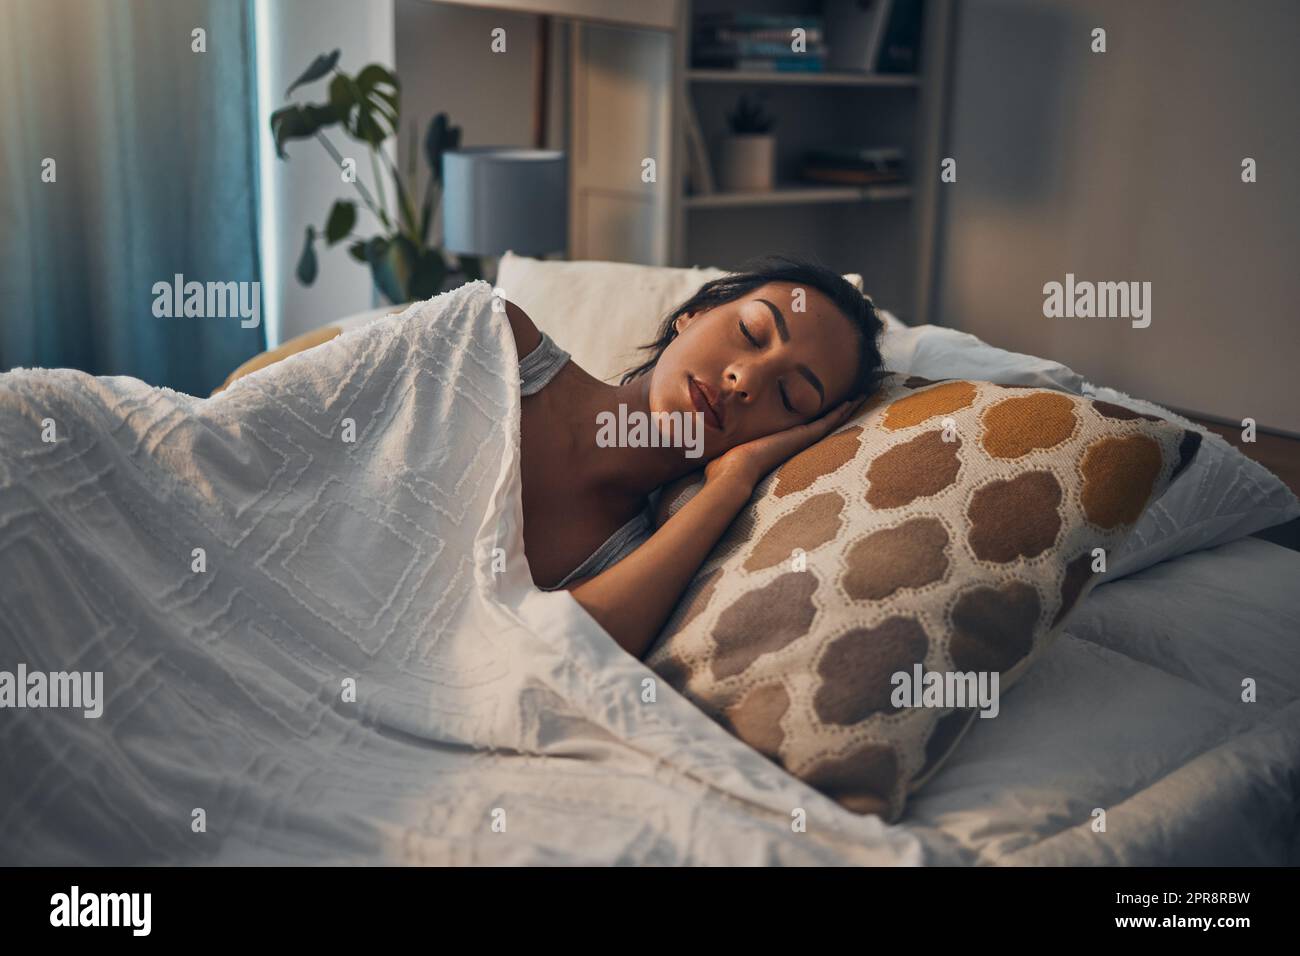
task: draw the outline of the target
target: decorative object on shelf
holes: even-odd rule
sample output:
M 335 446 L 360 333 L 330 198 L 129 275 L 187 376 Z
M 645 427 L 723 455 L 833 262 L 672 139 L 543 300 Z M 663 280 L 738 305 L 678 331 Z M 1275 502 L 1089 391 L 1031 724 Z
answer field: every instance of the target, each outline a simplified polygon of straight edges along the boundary
M 924 13 L 924 0 L 892 0 L 892 5 L 875 70 L 880 73 L 916 73 L 919 67 L 920 40 Z
M 445 238 L 447 249 L 462 255 L 499 256 L 508 251 L 536 257 L 568 248 L 567 160 L 563 151 L 506 147 L 480 147 L 446 152 L 443 157 L 446 189 Z
M 828 55 L 828 67 L 833 70 L 875 72 L 878 56 L 885 34 L 885 28 L 891 6 L 891 0 L 827 0 L 824 10 L 828 35 L 833 38 Z
M 827 58 L 829 69 L 888 74 L 908 74 L 917 72 L 924 5 L 924 0 L 826 0 L 825 12 L 827 35 L 833 38 Z
M 279 158 L 286 159 L 285 142 L 298 139 L 316 139 L 341 169 L 343 182 L 351 182 L 364 204 L 380 222 L 384 231 L 367 239 L 354 234 L 358 210 L 353 200 L 335 200 L 322 230 L 308 224 L 296 272 L 299 282 L 311 286 L 319 270 L 314 243 L 321 237 L 330 246 L 350 238 L 349 255 L 370 268 L 375 287 L 390 302 L 396 304 L 428 298 L 444 290 L 455 277 L 467 281 L 483 277 L 480 263 L 472 256 L 461 256 L 451 265 L 430 237 L 443 182 L 442 163 L 444 153 L 459 146 L 461 129 L 450 125 L 446 113 L 440 113 L 431 121 L 422 146 L 430 168 L 419 207 L 415 203 L 417 180 L 416 136 L 412 135 L 405 180 L 382 145 L 400 129 L 400 87 L 397 75 L 379 64 L 368 64 L 354 77 L 337 69 L 340 51 L 319 55 L 286 92 L 286 99 L 298 88 L 333 74 L 325 104 L 292 103 L 271 114 L 270 125 Z M 361 179 L 355 160 L 345 158 L 324 133 L 334 125 L 369 150 L 371 174 L 377 198 Z M 395 188 L 396 215 L 390 214 L 384 184 L 384 170 L 390 174 Z
M 731 133 L 720 140 L 718 154 L 718 178 L 721 189 L 725 191 L 767 191 L 773 189 L 775 180 L 775 137 L 769 132 L 775 121 L 766 111 L 758 98 L 743 93 L 734 110 L 726 117 Z
M 821 71 L 825 68 L 827 48 L 824 38 L 822 18 L 818 15 L 721 12 L 697 15 L 692 40 L 692 64 L 698 68 L 777 71 Z
M 904 150 L 900 147 L 860 148 L 853 147 L 833 147 L 806 151 L 801 172 L 803 179 L 809 182 L 869 186 L 904 182 Z

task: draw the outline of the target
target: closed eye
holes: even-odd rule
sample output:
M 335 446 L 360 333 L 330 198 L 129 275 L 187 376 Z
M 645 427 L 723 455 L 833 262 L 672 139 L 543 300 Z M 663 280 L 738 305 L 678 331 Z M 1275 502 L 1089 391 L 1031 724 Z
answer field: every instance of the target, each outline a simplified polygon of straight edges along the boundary
M 783 383 L 778 385 L 778 388 L 781 400 L 786 410 L 792 414 L 799 414 L 797 410 L 791 405 Z M 761 344 L 757 340 L 750 332 L 742 320 L 738 322 L 740 330 L 747 340 L 757 348 L 761 348 Z

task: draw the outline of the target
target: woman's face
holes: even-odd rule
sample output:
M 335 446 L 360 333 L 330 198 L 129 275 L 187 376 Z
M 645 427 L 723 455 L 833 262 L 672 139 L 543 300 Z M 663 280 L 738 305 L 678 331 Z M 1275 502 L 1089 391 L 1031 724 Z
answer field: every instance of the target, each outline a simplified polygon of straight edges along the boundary
M 787 282 L 766 284 L 729 303 L 677 319 L 678 336 L 667 346 L 650 374 L 649 405 L 652 412 L 704 413 L 704 460 L 710 460 L 735 446 L 818 418 L 847 398 L 858 367 L 860 348 L 854 326 L 819 289 Z

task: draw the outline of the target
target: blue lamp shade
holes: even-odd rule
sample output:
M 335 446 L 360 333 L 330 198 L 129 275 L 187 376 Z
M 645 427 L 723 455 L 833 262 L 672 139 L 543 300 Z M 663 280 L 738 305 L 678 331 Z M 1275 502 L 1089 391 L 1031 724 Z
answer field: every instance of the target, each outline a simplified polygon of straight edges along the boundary
M 507 251 L 538 257 L 567 249 L 567 162 L 563 151 L 505 147 L 478 147 L 445 152 L 443 156 L 444 202 L 444 245 L 453 254 L 498 256 Z

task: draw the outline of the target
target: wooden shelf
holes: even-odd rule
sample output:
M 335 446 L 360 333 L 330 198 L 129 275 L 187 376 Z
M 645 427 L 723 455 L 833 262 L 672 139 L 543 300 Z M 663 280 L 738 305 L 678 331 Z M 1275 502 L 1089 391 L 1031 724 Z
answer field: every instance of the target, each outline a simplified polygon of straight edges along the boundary
M 788 185 L 769 191 L 739 192 L 720 192 L 684 197 L 684 206 L 689 209 L 707 209 L 774 206 L 819 203 L 850 203 L 868 201 L 886 201 L 911 199 L 913 192 L 911 186 L 905 183 L 872 186 L 800 185 Z
M 919 78 L 914 74 L 880 74 L 845 72 L 811 72 L 714 69 L 688 69 L 687 80 L 694 82 L 727 83 L 766 83 L 800 85 L 887 87 L 919 87 Z
M 707 67 L 693 63 L 696 14 L 778 10 L 778 0 L 677 0 L 679 14 L 667 94 L 667 127 L 671 132 L 672 187 L 657 194 L 666 202 L 670 228 L 668 264 L 685 266 L 700 262 L 734 268 L 749 258 L 779 249 L 827 262 L 844 263 L 844 271 L 866 271 L 873 296 L 903 317 L 926 319 L 932 311 L 939 189 L 939 168 L 956 0 L 926 0 L 917 73 L 895 74 L 829 69 L 822 71 L 780 71 Z M 770 96 L 778 122 L 778 167 L 782 177 L 769 192 L 687 193 L 688 184 L 709 178 L 695 164 L 706 163 L 719 173 L 710 148 L 726 130 L 728 115 L 739 95 Z M 912 182 L 871 185 L 802 181 L 799 160 L 807 151 L 834 145 L 851 147 L 868 145 L 902 147 Z M 597 211 L 575 203 L 594 224 L 580 225 L 579 231 L 601 229 L 616 234 L 627 212 L 624 206 Z M 603 144 L 610 163 L 624 163 L 627 155 L 652 156 L 663 150 L 647 135 L 631 154 L 615 139 Z M 787 5 L 807 12 L 823 5 L 810 0 Z M 847 244 L 841 232 L 851 221 L 854 232 Z M 820 220 L 831 212 L 830 227 Z M 603 76 L 596 64 L 591 75 Z

